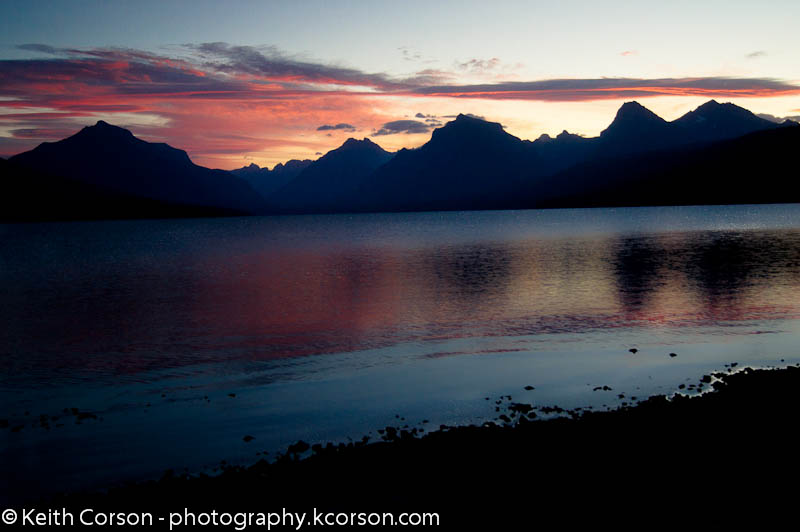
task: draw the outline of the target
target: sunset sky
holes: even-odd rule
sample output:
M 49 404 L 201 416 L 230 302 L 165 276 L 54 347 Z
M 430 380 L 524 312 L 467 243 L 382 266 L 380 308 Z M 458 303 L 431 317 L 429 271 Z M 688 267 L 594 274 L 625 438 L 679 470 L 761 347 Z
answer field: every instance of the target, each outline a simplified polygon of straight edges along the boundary
M 77 1 L 73 2 L 4 0 L 0 5 L 0 156 L 6 157 L 31 148 L 44 141 L 61 139 L 100 119 L 126 127 L 145 140 L 165 142 L 188 151 L 195 163 L 228 170 L 254 162 L 269 167 L 292 158 L 314 158 L 340 145 L 347 137 L 368 137 L 388 150 L 418 146 L 429 139 L 431 130 L 460 113 L 472 113 L 503 124 L 509 133 L 528 139 L 565 130 L 594 137 L 608 125 L 623 101 L 636 100 L 670 121 L 713 97 L 780 118 L 800 114 L 800 1 L 778 2 L 618 2 L 339 1 L 249 2 Z

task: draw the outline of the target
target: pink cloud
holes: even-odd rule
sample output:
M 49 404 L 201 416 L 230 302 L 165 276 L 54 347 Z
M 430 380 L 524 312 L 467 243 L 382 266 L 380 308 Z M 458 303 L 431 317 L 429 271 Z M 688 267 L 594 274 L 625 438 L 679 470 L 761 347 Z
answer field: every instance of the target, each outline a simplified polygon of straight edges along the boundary
M 270 151 L 276 161 L 292 157 L 305 157 L 332 149 L 339 140 L 316 131 L 320 124 L 352 123 L 357 129 L 372 130 L 397 119 L 397 97 L 565 102 L 674 96 L 699 96 L 711 98 L 768 97 L 800 93 L 800 87 L 775 79 L 703 78 L 638 79 L 618 78 L 505 81 L 475 85 L 457 84 L 457 73 L 428 69 L 403 78 L 291 58 L 273 48 L 257 48 L 211 43 L 184 48 L 185 57 L 175 58 L 130 49 L 59 49 L 42 45 L 29 45 L 24 49 L 48 55 L 43 59 L 0 61 L 0 127 L 12 136 L 0 139 L 0 154 L 7 155 L 30 148 L 41 141 L 58 139 L 99 118 L 131 128 L 138 135 L 184 148 L 199 163 L 233 168 L 245 156 Z M 500 59 L 466 61 L 464 69 L 496 69 Z

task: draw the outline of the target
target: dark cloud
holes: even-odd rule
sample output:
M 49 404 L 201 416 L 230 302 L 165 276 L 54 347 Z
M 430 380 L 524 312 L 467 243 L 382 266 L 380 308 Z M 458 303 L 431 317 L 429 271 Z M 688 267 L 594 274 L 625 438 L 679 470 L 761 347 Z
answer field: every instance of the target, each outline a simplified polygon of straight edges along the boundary
M 441 121 L 443 117 L 437 115 L 431 114 L 426 114 L 419 112 L 415 114 L 415 118 L 423 120 L 427 123 L 437 123 Z
M 88 60 L 92 58 L 110 61 L 131 61 L 140 65 L 128 65 L 140 68 L 144 64 L 156 66 L 165 71 L 193 70 L 197 73 L 209 74 L 214 73 L 261 78 L 278 83 L 288 88 L 296 88 L 305 91 L 319 89 L 308 84 L 348 85 L 370 87 L 386 92 L 405 91 L 416 87 L 434 83 L 444 83 L 451 79 L 448 73 L 429 69 L 420 71 L 408 78 L 393 78 L 384 73 L 370 73 L 357 69 L 306 60 L 290 56 L 273 46 L 237 46 L 222 42 L 185 44 L 180 47 L 190 57 L 182 59 L 157 55 L 134 49 L 103 48 L 89 49 L 57 48 L 48 45 L 35 43 L 20 45 L 16 48 L 63 57 L 52 61 L 64 63 Z M 205 75 L 208 81 L 215 78 Z M 236 81 L 229 78 L 227 82 Z
M 443 125 L 441 119 L 443 118 L 436 115 L 430 114 L 426 114 L 419 112 L 415 114 L 415 118 L 421 119 L 430 127 L 438 127 Z
M 29 139 L 63 138 L 71 135 L 75 133 L 74 128 L 24 128 L 11 130 L 11 136 L 16 138 Z
M 56 48 L 49 45 L 42 44 L 36 43 L 30 43 L 28 44 L 17 45 L 17 48 L 22 50 L 31 51 L 50 54 L 57 54 L 61 53 L 61 49 Z
M 488 59 L 483 59 L 475 58 L 462 62 L 456 61 L 454 64 L 455 70 L 485 77 L 489 76 L 497 78 L 500 74 L 510 72 L 525 66 L 521 63 L 512 64 L 503 62 L 498 57 L 493 57 Z
M 750 59 L 754 59 L 768 55 L 766 51 L 755 51 L 750 53 L 746 54 L 746 58 Z
M 491 99 L 507 99 L 553 101 L 583 101 L 607 99 L 639 98 L 659 96 L 750 97 L 760 96 L 764 97 L 800 93 L 800 86 L 769 78 L 736 78 L 709 77 L 705 78 L 674 78 L 652 79 L 624 78 L 572 79 L 557 79 L 526 82 L 504 82 L 492 84 L 458 85 L 446 85 L 419 87 L 412 92 L 420 95 Z
M 367 73 L 357 69 L 306 61 L 287 56 L 275 47 L 235 46 L 222 42 L 185 45 L 196 54 L 203 62 L 204 67 L 220 72 L 231 74 L 245 74 L 268 78 L 299 80 L 318 83 L 349 84 L 376 87 L 388 90 L 402 88 L 406 84 L 390 79 L 385 73 Z
M 28 88 L 30 83 L 40 84 L 49 81 L 60 83 L 73 81 L 87 84 L 93 87 L 112 86 L 117 94 L 162 94 L 194 96 L 205 95 L 212 97 L 231 98 L 248 88 L 246 83 L 236 80 L 225 80 L 205 75 L 201 72 L 180 64 L 165 64 L 163 60 L 145 60 L 135 53 L 129 54 L 119 51 L 99 55 L 95 52 L 92 57 L 18 60 L 0 60 L 0 89 L 4 95 L 29 98 L 31 94 Z
M 779 117 L 771 114 L 763 113 L 758 113 L 757 116 L 764 119 L 777 123 L 782 123 L 787 120 L 790 120 L 796 122 L 800 122 L 800 115 L 798 115 Z
M 402 80 L 402 85 L 409 87 L 424 86 L 436 84 L 446 83 L 455 79 L 453 73 L 437 69 L 425 69 L 415 73 L 415 75 Z
M 219 72 L 239 75 L 243 74 L 285 81 L 368 86 L 387 92 L 410 90 L 414 87 L 446 82 L 452 78 L 452 74 L 441 70 L 429 69 L 422 70 L 407 78 L 395 78 L 383 73 L 369 73 L 358 69 L 304 60 L 289 56 L 274 46 L 255 47 L 251 46 L 237 46 L 222 42 L 190 44 L 183 45 L 200 59 L 203 67 Z
M 765 113 L 756 113 L 756 116 L 772 122 L 779 123 L 783 121 L 784 120 L 774 115 Z
M 471 113 L 462 113 L 466 116 L 480 120 L 486 121 L 486 119 L 484 116 Z M 443 118 L 450 119 L 454 119 L 458 117 L 458 115 L 444 115 Z
M 497 69 L 501 63 L 498 58 L 495 57 L 490 59 L 471 59 L 465 62 L 456 63 L 457 68 L 461 70 L 476 73 L 489 71 Z
M 387 122 L 371 136 L 379 136 L 403 133 L 406 134 L 425 133 L 429 131 L 430 126 L 422 122 L 414 120 L 397 120 L 395 121 Z
M 85 49 L 69 48 L 60 48 L 38 43 L 18 45 L 18 49 L 41 52 L 57 56 L 64 56 L 70 58 L 90 58 L 90 57 L 115 61 L 138 61 L 163 63 L 166 59 L 173 65 L 177 66 L 185 62 L 173 58 L 171 59 L 148 52 L 127 48 L 116 48 L 112 47 L 104 48 Z
M 383 73 L 368 73 L 357 69 L 319 63 L 288 56 L 274 47 L 235 46 L 218 42 L 182 46 L 188 57 L 181 58 L 162 56 L 139 50 L 107 48 L 84 50 L 54 47 L 43 44 L 23 44 L 17 48 L 49 54 L 51 58 L 23 60 L 0 60 L 0 88 L 6 96 L 28 97 L 26 82 L 38 83 L 74 80 L 91 85 L 110 85 L 117 94 L 168 94 L 173 98 L 237 99 L 246 98 L 270 99 L 291 97 L 298 98 L 310 92 L 336 92 L 329 86 L 344 85 L 371 87 L 373 94 L 405 94 L 426 96 L 553 101 L 579 101 L 639 98 L 654 96 L 748 97 L 757 96 L 765 97 L 800 93 L 800 86 L 770 78 L 726 78 L 722 77 L 645 79 L 633 78 L 559 79 L 461 85 L 449 82 L 456 80 L 454 73 L 433 69 L 422 70 L 407 78 L 393 78 Z M 464 69 L 495 69 L 499 63 L 496 57 L 488 60 L 474 59 L 458 64 Z M 272 83 L 271 90 L 253 85 L 266 82 Z M 419 113 L 416 118 L 436 118 Z M 759 51 L 748 55 L 767 53 Z
M 335 125 L 323 125 L 318 127 L 316 131 L 342 130 L 350 132 L 356 132 L 356 127 L 346 123 L 340 123 Z
M 403 46 L 396 48 L 401 54 L 404 61 L 427 64 L 434 63 L 438 61 L 430 56 L 424 56 L 420 51 L 407 46 Z
M 410 50 L 407 46 L 403 46 L 398 48 L 402 55 L 404 60 L 409 61 L 420 61 L 422 58 L 421 54 L 418 52 Z

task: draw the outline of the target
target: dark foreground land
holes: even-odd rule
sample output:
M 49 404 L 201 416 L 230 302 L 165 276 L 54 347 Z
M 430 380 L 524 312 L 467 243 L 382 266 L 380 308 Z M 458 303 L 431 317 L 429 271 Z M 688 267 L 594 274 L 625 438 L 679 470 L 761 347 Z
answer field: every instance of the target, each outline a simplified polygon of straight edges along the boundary
M 633 406 L 607 412 L 561 412 L 562 418 L 541 420 L 552 409 L 536 408 L 500 398 L 500 415 L 510 419 L 481 427 L 443 428 L 418 438 L 399 428 L 382 432 L 387 441 L 308 450 L 303 442 L 272 463 L 263 461 L 248 468 L 229 468 L 217 477 L 168 475 L 159 481 L 116 489 L 106 494 L 67 496 L 37 507 L 88 508 L 169 514 L 188 508 L 197 512 L 282 512 L 312 512 L 314 508 L 330 512 L 437 512 L 443 529 L 473 530 L 550 529 L 577 525 L 607 528 L 657 529 L 669 525 L 688 527 L 737 523 L 770 530 L 795 513 L 800 482 L 798 423 L 800 416 L 800 367 L 776 370 L 749 370 L 703 377 L 705 393 L 700 396 L 653 397 Z M 168 529 L 168 523 L 156 523 L 155 529 Z M 246 530 L 267 530 L 253 525 Z

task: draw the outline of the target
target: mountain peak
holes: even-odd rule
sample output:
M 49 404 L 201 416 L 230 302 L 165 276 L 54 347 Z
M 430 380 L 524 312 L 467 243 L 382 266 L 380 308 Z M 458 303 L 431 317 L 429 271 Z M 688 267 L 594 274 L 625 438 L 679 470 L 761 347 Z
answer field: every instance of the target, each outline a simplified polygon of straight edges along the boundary
M 386 152 L 378 145 L 366 137 L 360 140 L 350 137 L 341 146 L 333 151 L 337 152 L 357 150 L 360 151 L 373 151 Z
M 358 139 L 350 137 L 342 145 L 328 152 L 317 160 L 327 160 L 332 157 L 335 159 L 343 156 L 350 157 L 359 157 L 365 154 L 390 154 L 380 146 L 367 138 Z M 305 161 L 298 161 L 302 166 L 306 166 L 310 165 L 312 161 L 309 160 Z
M 119 126 L 114 125 L 107 122 L 103 120 L 98 120 L 94 126 L 86 126 L 85 129 L 111 130 L 124 131 L 127 133 L 132 135 L 132 133 L 128 130 Z
M 490 122 L 472 115 L 463 114 L 459 114 L 456 119 L 449 122 L 440 128 L 434 129 L 429 143 L 450 142 L 459 142 L 466 141 L 471 139 L 476 141 L 480 139 L 487 140 L 491 138 L 510 136 L 503 129 L 501 123 Z
M 77 133 L 55 144 L 64 143 L 64 147 L 69 145 L 71 150 L 82 151 L 101 150 L 121 153 L 133 150 L 138 150 L 137 154 L 132 156 L 139 157 L 143 154 L 180 164 L 193 164 L 185 151 L 174 148 L 165 143 L 147 142 L 135 136 L 130 130 L 100 120 L 93 126 L 85 126 Z
M 574 140 L 576 139 L 581 140 L 584 138 L 577 134 L 574 134 L 570 133 L 566 130 L 563 130 L 561 133 L 556 136 L 556 140 L 563 141 L 570 140 Z
M 488 130 L 503 130 L 502 124 L 486 120 L 485 118 L 470 114 L 459 113 L 453 121 L 446 123 L 443 127 L 437 129 L 443 129 L 456 127 L 459 128 L 482 128 Z
M 737 115 L 740 117 L 755 117 L 757 116 L 747 110 L 732 103 L 728 102 L 721 104 L 712 99 L 696 108 L 694 111 L 691 111 L 684 116 L 704 117 L 715 116 L 732 116 Z
M 364 138 L 361 140 L 351 137 L 344 142 L 342 146 L 352 146 L 369 145 L 374 143 L 367 138 Z
M 626 142 L 631 142 L 643 135 L 650 136 L 656 134 L 667 127 L 668 123 L 663 119 L 648 109 L 637 102 L 631 101 L 623 104 L 619 109 L 613 121 L 600 135 L 601 138 L 607 138 L 612 137 L 617 138 Z
M 727 109 L 728 110 L 741 109 L 742 111 L 746 110 L 729 102 L 725 103 L 720 103 L 716 100 L 708 100 L 708 101 L 693 111 L 695 114 L 702 115 L 706 115 L 710 113 L 717 113 L 722 112 Z
M 103 120 L 98 120 L 94 126 L 86 126 L 75 136 L 88 137 L 102 136 L 103 138 L 114 139 L 135 139 L 135 137 L 130 130 L 110 124 Z
M 632 101 L 624 102 L 618 111 L 627 110 L 648 110 L 636 100 Z
M 456 117 L 455 121 L 458 122 L 487 122 L 487 121 L 474 115 L 470 114 L 459 113 Z
M 720 104 L 713 99 L 696 108 L 677 119 L 673 123 L 694 135 L 695 140 L 716 140 L 740 136 L 755 131 L 775 127 L 775 124 L 757 116 L 748 110 L 728 102 Z
M 250 175 L 256 175 L 260 174 L 263 170 L 267 170 L 266 168 L 262 169 L 258 164 L 254 163 L 250 163 L 249 165 L 230 171 L 235 174 Z
M 634 100 L 629 102 L 625 102 L 619 109 L 616 115 L 614 122 L 621 120 L 645 120 L 659 122 L 665 122 L 663 119 Z
M 93 125 L 84 127 L 74 135 L 53 143 L 45 143 L 14 157 L 21 165 L 44 174 L 83 183 L 119 195 L 167 203 L 173 207 L 184 206 L 220 208 L 237 212 L 255 212 L 262 207 L 262 201 L 247 184 L 231 177 L 227 172 L 200 167 L 192 163 L 185 151 L 173 148 L 163 143 L 151 143 L 135 137 L 131 131 L 100 120 Z

